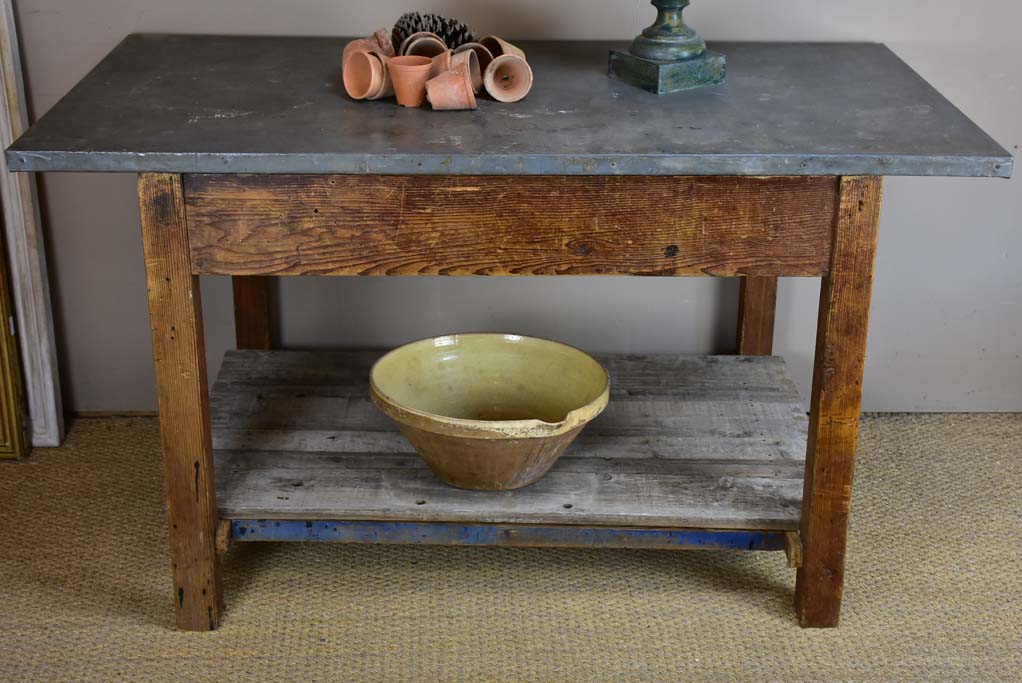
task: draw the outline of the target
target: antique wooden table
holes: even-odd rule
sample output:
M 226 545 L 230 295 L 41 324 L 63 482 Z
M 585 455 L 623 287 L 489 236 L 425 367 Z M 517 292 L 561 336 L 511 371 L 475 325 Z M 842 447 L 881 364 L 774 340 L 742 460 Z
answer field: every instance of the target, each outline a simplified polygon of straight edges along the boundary
M 722 44 L 729 70 L 727 85 L 660 98 L 606 77 L 608 43 L 524 44 L 537 77 L 534 92 L 517 106 L 483 102 L 478 112 L 441 113 L 347 100 L 337 85 L 341 40 L 329 39 L 131 35 L 6 153 L 13 170 L 137 172 L 158 390 L 177 623 L 183 629 L 216 629 L 223 610 L 219 561 L 229 539 L 786 550 L 797 571 L 796 606 L 803 626 L 838 624 L 882 179 L 884 175 L 1010 176 L 1013 158 L 887 49 L 873 44 Z M 540 484 L 514 492 L 484 493 L 455 490 L 438 482 L 368 399 L 367 375 L 374 353 L 271 351 L 269 276 L 437 275 L 630 275 L 742 277 L 737 356 L 605 356 L 614 387 L 610 406 Z M 811 413 L 806 417 L 781 359 L 770 356 L 778 276 L 822 277 Z M 238 351 L 229 352 L 208 398 L 198 275 L 234 275 Z

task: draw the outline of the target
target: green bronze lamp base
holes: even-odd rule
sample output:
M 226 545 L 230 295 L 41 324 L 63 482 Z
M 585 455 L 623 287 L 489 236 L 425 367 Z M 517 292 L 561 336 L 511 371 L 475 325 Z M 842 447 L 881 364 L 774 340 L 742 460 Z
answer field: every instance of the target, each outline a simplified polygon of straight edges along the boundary
M 691 0 L 650 0 L 658 11 L 657 19 L 636 38 L 628 51 L 614 50 L 610 52 L 609 71 L 610 75 L 659 95 L 723 83 L 726 76 L 726 58 L 721 54 L 708 51 L 702 38 L 683 21 L 682 14 Z
M 700 56 L 684 60 L 674 61 L 660 61 L 635 56 L 629 52 L 611 49 L 609 69 L 611 75 L 621 80 L 659 95 L 724 83 L 726 76 L 726 60 L 724 55 L 707 50 Z

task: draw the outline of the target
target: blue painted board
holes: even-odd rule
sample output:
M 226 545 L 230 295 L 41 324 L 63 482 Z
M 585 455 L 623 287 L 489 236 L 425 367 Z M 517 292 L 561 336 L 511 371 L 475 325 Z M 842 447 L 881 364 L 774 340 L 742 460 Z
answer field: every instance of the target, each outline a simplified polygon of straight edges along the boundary
M 589 527 L 546 525 L 490 525 L 443 523 L 345 521 L 260 520 L 233 520 L 232 525 L 232 541 L 304 541 L 433 545 L 571 547 L 645 548 L 650 549 L 714 549 L 776 551 L 784 550 L 784 532 L 772 531 Z

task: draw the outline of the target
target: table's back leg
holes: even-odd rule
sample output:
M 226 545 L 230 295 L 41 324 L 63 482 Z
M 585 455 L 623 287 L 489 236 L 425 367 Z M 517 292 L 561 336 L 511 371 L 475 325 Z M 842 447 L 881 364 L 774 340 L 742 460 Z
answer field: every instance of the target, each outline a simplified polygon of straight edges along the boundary
M 174 596 L 178 628 L 186 630 L 212 630 L 218 626 L 222 609 L 219 561 L 214 542 L 217 519 L 201 303 L 198 278 L 191 273 L 181 176 L 170 174 L 142 174 L 139 179 L 139 197 L 155 365 L 169 531 L 173 566 Z
M 800 533 L 803 545 L 803 563 L 797 574 L 796 608 L 801 624 L 806 627 L 832 627 L 838 625 L 842 596 L 847 532 L 861 403 L 863 374 L 882 189 L 882 177 L 848 177 L 841 180 L 839 210 L 835 226 L 830 270 L 822 284 L 810 413 L 809 436 Z
M 777 277 L 747 276 L 741 278 L 738 320 L 737 347 L 739 355 L 758 355 L 767 356 L 772 355 L 777 287 Z
M 271 345 L 271 278 L 260 276 L 232 276 L 236 343 L 238 349 L 270 350 Z

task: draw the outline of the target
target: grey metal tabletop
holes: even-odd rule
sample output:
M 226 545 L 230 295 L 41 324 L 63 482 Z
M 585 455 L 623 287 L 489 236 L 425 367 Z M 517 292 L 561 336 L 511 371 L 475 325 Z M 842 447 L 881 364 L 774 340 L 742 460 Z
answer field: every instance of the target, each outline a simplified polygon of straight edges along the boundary
M 882 44 L 846 43 L 713 43 L 729 59 L 726 85 L 659 97 L 607 77 L 607 53 L 614 43 L 590 42 L 521 43 L 535 72 L 535 88 L 524 101 L 509 105 L 481 99 L 478 111 L 438 112 L 401 108 L 391 101 L 359 102 L 346 97 L 338 80 L 342 38 L 131 35 L 7 151 L 8 166 L 14 171 L 99 171 L 104 172 L 659 175 L 882 175 L 1011 176 L 1013 157 Z

